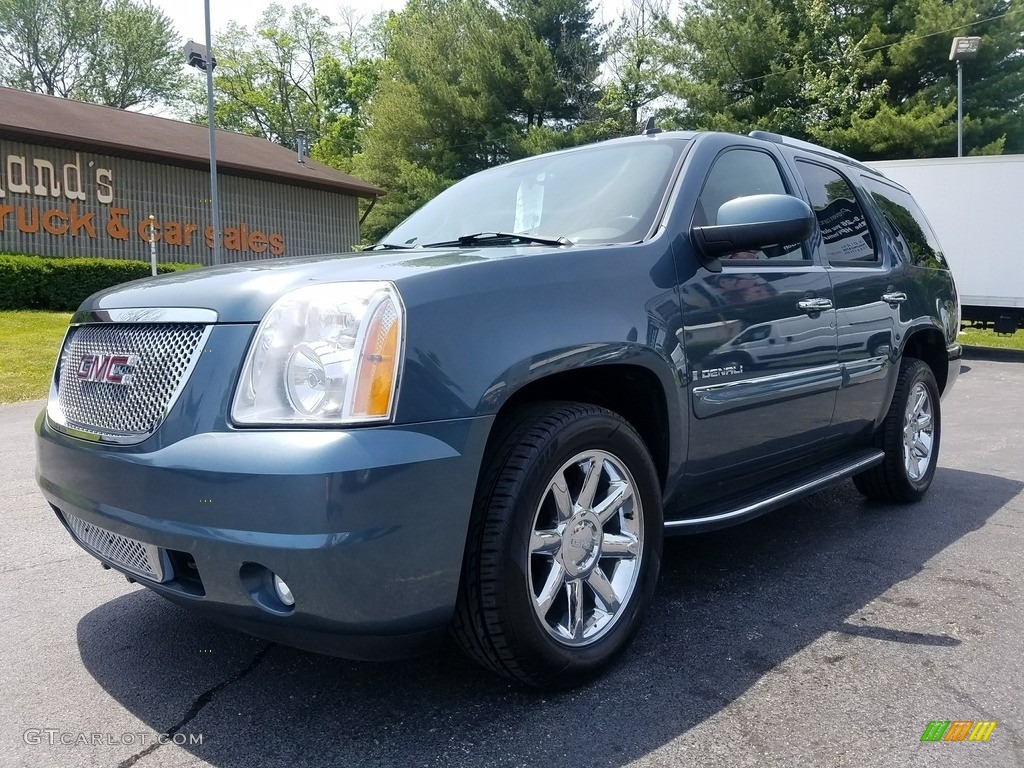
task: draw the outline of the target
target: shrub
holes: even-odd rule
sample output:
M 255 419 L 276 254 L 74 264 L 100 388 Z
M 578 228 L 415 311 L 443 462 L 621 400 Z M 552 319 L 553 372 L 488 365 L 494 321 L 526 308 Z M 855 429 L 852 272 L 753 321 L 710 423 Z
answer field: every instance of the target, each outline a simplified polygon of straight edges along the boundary
M 26 256 L 0 255 L 0 310 L 19 309 L 32 309 L 39 308 L 38 298 L 40 294 L 44 277 L 44 269 L 40 259 Z
M 150 275 L 150 263 L 139 261 L 126 261 L 98 258 L 59 258 L 0 254 L 0 310 L 37 309 L 56 311 L 73 311 L 90 295 L 98 291 Z M 158 273 L 164 273 L 196 268 L 201 265 L 189 264 L 159 264 Z

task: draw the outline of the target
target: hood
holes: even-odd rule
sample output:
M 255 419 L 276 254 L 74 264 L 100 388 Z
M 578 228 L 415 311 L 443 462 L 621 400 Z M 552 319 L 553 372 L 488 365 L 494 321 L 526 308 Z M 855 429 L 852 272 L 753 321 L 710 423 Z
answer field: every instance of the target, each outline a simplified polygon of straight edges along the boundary
M 521 256 L 525 257 L 562 252 L 558 247 L 527 246 L 489 246 L 482 248 L 418 249 L 256 261 L 181 272 L 130 282 L 95 294 L 82 303 L 81 310 L 97 310 L 148 308 L 201 308 L 215 310 L 221 323 L 258 323 L 275 300 L 292 289 L 323 282 L 390 280 L 400 285 L 403 280 L 416 276 Z

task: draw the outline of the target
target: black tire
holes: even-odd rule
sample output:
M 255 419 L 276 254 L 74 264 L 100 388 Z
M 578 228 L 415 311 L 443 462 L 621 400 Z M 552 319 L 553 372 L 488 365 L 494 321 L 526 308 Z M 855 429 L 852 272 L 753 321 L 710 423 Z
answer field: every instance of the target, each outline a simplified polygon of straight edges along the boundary
M 479 484 L 469 534 L 452 636 L 469 656 L 491 670 L 531 686 L 566 689 L 585 681 L 620 653 L 637 630 L 653 594 L 660 567 L 663 530 L 660 487 L 654 466 L 644 442 L 626 421 L 606 409 L 587 404 L 543 403 L 521 410 L 505 421 L 491 444 Z M 628 485 L 634 494 L 606 508 L 619 510 L 595 527 L 600 504 Z M 589 505 L 578 506 L 588 468 L 600 466 Z M 611 608 L 617 595 L 613 586 L 608 603 L 599 603 L 601 581 L 622 587 L 623 596 L 618 608 Z M 556 476 L 563 479 L 567 493 L 559 495 L 553 487 Z M 565 603 L 563 637 L 559 616 L 562 599 Z M 568 508 L 566 498 L 573 503 L 571 517 L 557 511 Z M 589 613 L 587 622 L 573 621 L 573 601 L 576 617 Z M 571 463 L 588 454 L 592 460 Z M 628 540 L 631 553 L 622 544 Z
M 941 424 L 940 396 L 933 372 L 924 361 L 913 358 L 903 358 L 892 402 L 876 438 L 876 445 L 886 453 L 883 463 L 853 477 L 855 485 L 864 496 L 874 500 L 902 503 L 916 502 L 923 498 L 933 480 L 940 448 Z M 909 429 L 913 407 L 912 396 L 916 399 L 923 390 L 927 395 L 931 418 L 930 448 L 926 462 L 920 458 L 913 464 L 920 469 L 911 472 L 911 462 L 905 454 L 905 430 Z

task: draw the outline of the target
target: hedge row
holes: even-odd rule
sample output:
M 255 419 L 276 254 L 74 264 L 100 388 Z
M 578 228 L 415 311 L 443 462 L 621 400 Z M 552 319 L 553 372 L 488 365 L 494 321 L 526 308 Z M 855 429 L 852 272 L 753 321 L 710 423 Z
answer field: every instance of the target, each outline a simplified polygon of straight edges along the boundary
M 98 291 L 129 281 L 150 276 L 151 268 L 149 263 L 98 258 L 57 258 L 34 256 L 0 254 L 0 310 L 36 309 L 58 311 L 75 311 L 85 298 Z M 158 273 L 164 273 L 196 268 L 196 264 L 159 264 Z

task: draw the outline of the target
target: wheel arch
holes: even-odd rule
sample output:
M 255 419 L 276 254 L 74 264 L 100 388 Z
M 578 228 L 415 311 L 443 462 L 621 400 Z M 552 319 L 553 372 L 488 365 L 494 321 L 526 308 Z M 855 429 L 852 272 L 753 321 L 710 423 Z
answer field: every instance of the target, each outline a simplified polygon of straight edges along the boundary
M 903 346 L 902 356 L 923 360 L 931 369 L 934 375 L 941 395 L 945 390 L 948 382 L 949 374 L 949 362 L 944 332 L 931 325 L 927 325 L 913 330 L 909 332 Z
M 501 432 L 499 425 L 512 413 L 534 403 L 556 401 L 586 403 L 606 408 L 622 417 L 637 431 L 650 453 L 663 489 L 671 470 L 671 457 L 683 435 L 678 413 L 673 413 L 672 403 L 658 374 L 643 365 L 626 363 L 593 365 L 554 373 L 528 382 L 511 393 L 499 407 L 492 433 L 492 438 Z

